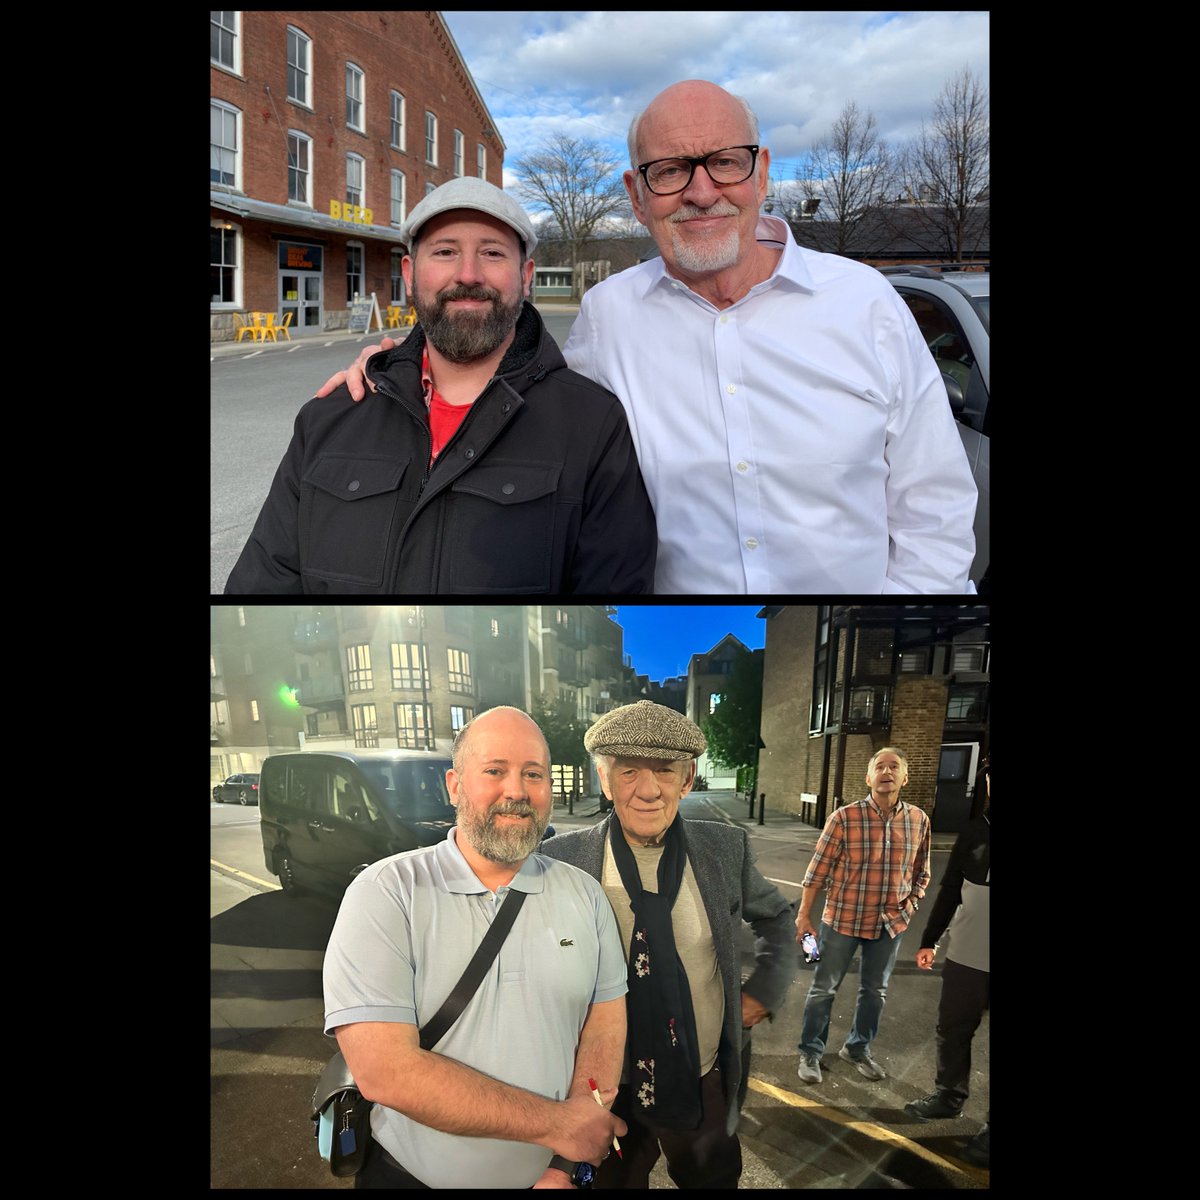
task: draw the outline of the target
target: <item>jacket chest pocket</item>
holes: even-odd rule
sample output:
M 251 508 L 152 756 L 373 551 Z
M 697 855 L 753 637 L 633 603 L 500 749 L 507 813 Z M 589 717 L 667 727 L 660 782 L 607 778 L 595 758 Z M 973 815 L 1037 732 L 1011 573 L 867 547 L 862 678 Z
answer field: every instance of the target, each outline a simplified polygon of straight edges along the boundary
M 380 587 L 390 539 L 399 519 L 399 487 L 411 460 L 394 458 L 330 454 L 322 455 L 303 476 L 300 509 L 299 538 L 303 573 L 337 581 Z
M 557 496 L 562 464 L 495 461 L 478 463 L 451 486 L 452 518 L 447 531 L 454 591 L 541 592 L 555 590 L 552 569 L 556 542 L 563 534 L 555 528 L 559 518 Z

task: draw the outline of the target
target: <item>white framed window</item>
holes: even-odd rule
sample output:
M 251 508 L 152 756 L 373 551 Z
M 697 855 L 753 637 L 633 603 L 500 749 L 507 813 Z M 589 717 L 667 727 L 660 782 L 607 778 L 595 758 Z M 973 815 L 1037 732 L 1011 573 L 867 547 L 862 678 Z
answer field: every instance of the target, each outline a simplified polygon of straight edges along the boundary
M 390 94 L 390 145 L 395 149 L 403 151 L 405 147 L 405 136 L 404 121 L 405 99 L 403 95 L 393 90 Z
M 216 308 L 240 308 L 242 291 L 241 254 L 241 228 L 227 221 L 211 220 L 211 264 L 212 292 L 211 305 Z
M 361 297 L 365 294 L 364 275 L 364 248 L 363 243 L 347 243 L 346 250 L 347 290 L 347 303 L 353 300 L 356 294 Z
M 460 130 L 454 129 L 454 165 L 453 172 L 456 177 L 461 177 L 464 172 L 464 139 L 463 134 Z
M 477 147 L 477 176 L 482 179 L 486 179 L 487 152 L 484 144 L 478 142 Z
M 241 157 L 240 152 L 242 115 L 239 110 L 219 100 L 210 100 L 210 184 L 241 190 Z
M 362 70 L 352 63 L 346 63 L 346 124 L 359 131 L 365 131 L 364 92 L 364 75 Z
M 391 170 L 391 225 L 397 227 L 402 224 L 406 216 L 405 205 L 405 177 L 403 172 L 398 170 Z
M 312 202 L 311 177 L 311 140 L 307 135 L 290 129 L 287 136 L 288 156 L 288 199 L 311 206 Z
M 210 56 L 211 62 L 239 74 L 241 57 L 240 12 L 210 12 Z
M 305 34 L 291 26 L 287 26 L 287 95 L 289 99 L 311 108 L 310 82 L 311 78 L 311 41 Z
M 431 112 L 427 111 L 425 115 L 425 161 L 430 164 L 437 165 L 437 157 L 436 153 L 437 143 L 437 117 Z
M 346 201 L 351 204 L 363 206 L 365 164 L 364 160 L 361 156 L 354 154 L 348 154 L 346 170 Z

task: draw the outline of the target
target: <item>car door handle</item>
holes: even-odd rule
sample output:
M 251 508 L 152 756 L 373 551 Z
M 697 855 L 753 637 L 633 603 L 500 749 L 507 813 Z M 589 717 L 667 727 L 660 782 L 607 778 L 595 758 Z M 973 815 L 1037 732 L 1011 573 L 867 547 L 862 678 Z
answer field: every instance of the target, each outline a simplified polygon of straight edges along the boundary
M 314 832 L 318 831 L 331 832 L 336 832 L 332 827 L 326 826 L 320 821 L 309 822 L 307 827 Z

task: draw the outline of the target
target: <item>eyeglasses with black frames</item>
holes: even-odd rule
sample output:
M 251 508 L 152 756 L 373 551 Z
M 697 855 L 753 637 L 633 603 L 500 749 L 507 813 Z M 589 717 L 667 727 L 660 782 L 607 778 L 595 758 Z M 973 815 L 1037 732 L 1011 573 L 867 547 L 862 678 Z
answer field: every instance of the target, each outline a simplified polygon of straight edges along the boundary
M 651 192 L 657 195 L 673 195 L 685 190 L 691 182 L 696 167 L 702 164 L 715 184 L 730 185 L 743 182 L 753 173 L 759 145 L 748 145 L 721 149 L 702 156 L 665 158 L 638 165 L 638 169 Z

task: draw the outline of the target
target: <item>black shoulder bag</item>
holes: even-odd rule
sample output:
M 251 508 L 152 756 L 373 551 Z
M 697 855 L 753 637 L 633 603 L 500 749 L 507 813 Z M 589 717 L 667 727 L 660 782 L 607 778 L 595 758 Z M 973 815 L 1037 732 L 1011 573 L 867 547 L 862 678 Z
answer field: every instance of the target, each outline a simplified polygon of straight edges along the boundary
M 342 1053 L 338 1051 L 324 1069 L 313 1096 L 311 1114 L 321 1156 L 329 1161 L 332 1174 L 339 1177 L 351 1176 L 357 1173 L 363 1162 L 370 1134 L 370 1115 L 373 1103 L 362 1096 L 355 1084 Z M 420 1029 L 420 1047 L 427 1050 L 437 1043 L 458 1018 L 481 982 L 513 924 L 526 896 L 525 892 L 510 887 L 508 895 L 456 986 L 435 1015 Z

